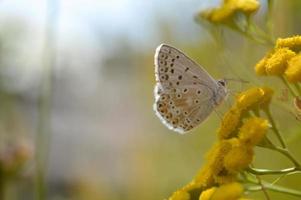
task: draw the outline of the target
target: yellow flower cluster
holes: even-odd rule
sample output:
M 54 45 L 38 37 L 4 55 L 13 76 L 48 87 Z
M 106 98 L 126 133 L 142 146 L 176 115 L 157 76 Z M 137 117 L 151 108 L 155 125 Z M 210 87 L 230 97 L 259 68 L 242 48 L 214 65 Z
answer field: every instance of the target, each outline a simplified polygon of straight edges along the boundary
M 299 54 L 294 57 L 288 62 L 288 66 L 285 72 L 285 75 L 288 81 L 292 83 L 301 82 L 301 54 Z
M 227 139 L 237 135 L 236 131 L 239 125 L 242 121 L 243 116 L 250 110 L 254 110 L 263 109 L 267 108 L 272 98 L 273 92 L 273 90 L 267 87 L 255 87 L 247 90 L 237 95 L 236 100 L 236 101 L 231 108 L 224 116 L 222 120 L 221 125 L 218 131 L 218 135 L 220 139 Z
M 287 38 L 281 38 L 277 39 L 276 44 L 276 48 L 284 48 L 286 47 L 294 51 L 295 52 L 299 52 L 301 49 L 301 36 L 297 36 L 299 35 Z
M 285 76 L 289 82 L 294 83 L 301 82 L 301 51 L 300 53 L 301 47 L 301 36 L 296 36 L 288 38 L 279 38 L 276 42 L 275 48 L 263 58 L 255 65 L 255 70 L 256 74 L 261 76 L 266 75 Z
M 225 23 L 234 19 L 234 16 L 239 12 L 244 14 L 247 16 L 257 11 L 260 5 L 258 1 L 256 0 L 223 0 L 222 4 L 219 7 L 208 10 L 206 10 L 200 13 L 200 17 L 201 17 L 211 22 L 216 23 Z
M 236 200 L 236 199 L 240 200 L 242 196 L 243 192 L 243 187 L 238 183 L 234 182 L 232 183 L 223 185 L 219 187 L 213 187 L 208 189 L 203 192 L 202 193 L 199 199 L 200 200 Z
M 249 117 L 244 120 L 244 115 L 249 111 L 255 109 L 266 108 L 270 102 L 272 97 L 273 92 L 270 88 L 261 87 L 259 88 L 252 88 L 241 93 L 237 97 L 235 102 L 230 110 L 225 115 L 222 121 L 220 129 L 218 130 L 219 140 L 206 155 L 206 162 L 192 181 L 187 185 L 173 194 L 168 200 L 190 200 L 191 194 L 196 190 L 200 191 L 200 200 L 204 200 L 209 199 L 213 200 L 217 199 L 226 200 L 226 199 L 237 200 L 242 199 L 242 186 L 236 183 L 238 173 L 247 168 L 252 162 L 254 153 L 253 148 L 261 142 L 267 132 L 269 125 L 267 120 L 259 117 Z

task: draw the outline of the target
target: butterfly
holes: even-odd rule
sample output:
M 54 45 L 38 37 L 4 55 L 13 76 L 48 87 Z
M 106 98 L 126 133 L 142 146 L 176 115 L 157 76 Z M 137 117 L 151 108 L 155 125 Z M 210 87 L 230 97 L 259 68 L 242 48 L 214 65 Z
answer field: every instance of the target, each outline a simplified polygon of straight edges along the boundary
M 153 108 L 160 119 L 168 128 L 182 134 L 187 132 L 201 124 L 210 114 L 226 97 L 228 93 L 225 80 L 216 80 L 211 77 L 207 71 L 179 50 L 166 44 L 162 44 L 157 47 L 154 58 L 156 83 L 154 91 L 155 101 Z

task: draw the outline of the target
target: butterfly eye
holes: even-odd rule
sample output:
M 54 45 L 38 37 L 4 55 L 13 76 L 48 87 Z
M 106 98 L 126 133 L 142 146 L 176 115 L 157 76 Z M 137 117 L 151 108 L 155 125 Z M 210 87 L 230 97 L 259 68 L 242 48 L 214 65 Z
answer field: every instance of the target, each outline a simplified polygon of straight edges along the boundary
M 226 84 L 224 80 L 218 80 L 218 83 L 223 86 L 227 85 Z

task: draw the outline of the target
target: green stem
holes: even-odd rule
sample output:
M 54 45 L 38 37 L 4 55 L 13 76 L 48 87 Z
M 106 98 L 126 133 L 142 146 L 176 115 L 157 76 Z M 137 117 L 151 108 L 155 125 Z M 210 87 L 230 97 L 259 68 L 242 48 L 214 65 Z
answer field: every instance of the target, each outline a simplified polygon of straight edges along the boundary
M 286 149 L 281 148 L 277 147 L 273 147 L 275 148 L 271 148 L 281 153 L 291 160 L 294 164 L 297 169 L 299 170 L 301 169 L 301 165 L 293 155 L 291 155 L 291 153 Z
M 294 85 L 299 95 L 300 97 L 301 95 L 301 89 L 299 85 L 297 84 L 299 83 L 295 83 Z
M 301 192 L 296 190 L 283 187 L 275 185 L 273 185 L 269 183 L 264 183 L 264 187 L 267 189 L 271 191 L 278 192 L 294 196 L 301 197 Z M 257 185 L 259 186 L 251 186 L 247 187 L 247 190 L 251 192 L 254 191 L 261 191 L 261 186 Z
M 286 79 L 282 76 L 280 76 L 280 78 L 285 85 L 289 90 L 294 97 L 298 97 L 297 96 L 293 90 L 288 83 Z
M 262 191 L 267 200 L 270 200 L 269 194 L 268 194 L 264 185 L 262 182 L 261 177 L 259 175 L 255 175 L 256 179 L 257 179 L 258 183 L 259 184 Z M 252 164 L 251 166 L 253 166 Z
M 254 35 L 253 33 L 257 34 L 255 36 L 255 37 L 259 37 L 264 41 L 265 41 L 266 44 L 273 46 L 275 43 L 274 39 L 268 34 L 257 26 L 252 20 L 250 20 L 249 25 L 249 26 L 248 30 L 249 34 Z
M 35 158 L 36 165 L 35 188 L 35 200 L 42 200 L 46 199 L 47 188 L 46 185 L 46 177 L 48 162 L 49 144 L 51 132 L 51 127 L 50 123 L 51 111 L 52 85 L 52 80 L 53 74 L 52 70 L 55 64 L 56 59 L 55 48 L 55 34 L 58 10 L 58 0 L 48 0 L 48 5 L 46 21 L 45 34 L 45 40 L 43 52 L 43 59 L 44 65 L 42 77 L 42 82 L 40 88 L 40 92 L 38 110 L 38 123 L 36 139 L 35 144 L 36 153 Z
M 280 170 L 275 170 L 261 169 L 250 167 L 246 169 L 248 170 L 247 171 L 252 174 L 257 175 L 273 175 L 282 174 L 286 174 L 294 172 L 301 172 L 301 169 L 295 167 L 291 168 L 288 168 Z
M 263 143 L 257 146 L 262 147 L 268 149 L 277 151 L 284 155 L 285 156 L 294 164 L 296 169 L 299 170 L 301 170 L 301 165 L 298 161 L 288 150 L 289 149 L 284 148 L 280 148 L 274 145 L 269 139 L 270 138 L 265 137 L 264 139 L 264 143 Z
M 282 147 L 286 149 L 287 148 L 283 138 L 282 137 L 281 133 L 280 132 L 276 126 L 276 124 L 273 118 L 269 108 L 265 108 L 267 109 L 264 109 L 264 111 L 266 114 L 272 126 L 272 129 L 273 131 L 276 135 L 281 144 Z
M 272 38 L 274 41 L 273 26 L 273 21 L 272 21 L 273 19 L 272 14 L 274 2 L 274 0 L 269 0 L 267 1 L 268 3 L 268 9 L 266 17 L 266 24 L 270 38 Z
M 238 29 L 233 29 L 236 31 L 249 39 L 257 43 L 262 45 L 266 45 L 266 41 L 258 39 L 258 38 L 253 36 L 250 32 L 241 30 L 242 29 L 236 28 Z

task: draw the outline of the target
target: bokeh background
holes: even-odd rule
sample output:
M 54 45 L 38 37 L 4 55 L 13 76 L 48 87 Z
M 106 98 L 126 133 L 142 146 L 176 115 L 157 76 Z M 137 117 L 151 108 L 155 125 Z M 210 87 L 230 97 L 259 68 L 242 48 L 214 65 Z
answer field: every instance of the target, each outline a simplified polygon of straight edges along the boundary
M 256 85 L 267 84 L 277 89 L 272 109 L 293 153 L 300 159 L 301 124 L 288 109 L 290 102 L 283 103 L 280 99 L 282 85 L 272 78 L 258 79 L 253 71 L 253 66 L 265 53 L 270 47 L 256 44 L 229 30 L 224 30 L 224 40 L 217 42 L 206 29 L 195 22 L 194 17 L 197 11 L 218 3 L 220 1 L 190 0 L 150 0 L 146 1 L 132 0 L 0 0 L 0 157 L 1 165 L 10 175 L 0 173 L 3 199 L 33 199 L 36 195 L 36 159 L 44 160 L 46 164 L 38 165 L 45 174 L 46 192 L 47 199 L 60 200 L 68 199 L 85 200 L 133 200 L 137 199 L 150 200 L 167 198 L 172 192 L 189 182 L 203 163 L 204 154 L 215 141 L 220 118 L 214 112 L 207 121 L 187 135 L 177 135 L 163 126 L 152 110 L 153 99 L 153 88 L 155 83 L 153 59 L 155 48 L 162 43 L 168 43 L 182 50 L 204 67 L 216 78 L 241 78 L 251 83 L 229 82 L 229 88 L 235 92 Z M 301 2 L 297 0 L 284 1 L 276 0 L 273 15 L 275 33 L 276 37 L 285 37 L 301 33 Z M 258 149 L 255 164 L 259 167 L 281 168 L 292 166 L 286 159 L 276 154 Z M 277 183 L 296 189 L 301 189 L 300 174 L 283 178 Z M 255 20 L 262 25 L 266 8 L 264 0 Z M 288 199 L 293 200 L 299 198 L 270 192 L 274 199 Z M 234 97 L 230 95 L 229 100 L 217 110 L 222 113 L 228 109 Z M 263 196 L 259 192 L 249 196 L 259 199 Z M 275 177 L 270 176 L 266 180 L 273 181 Z

